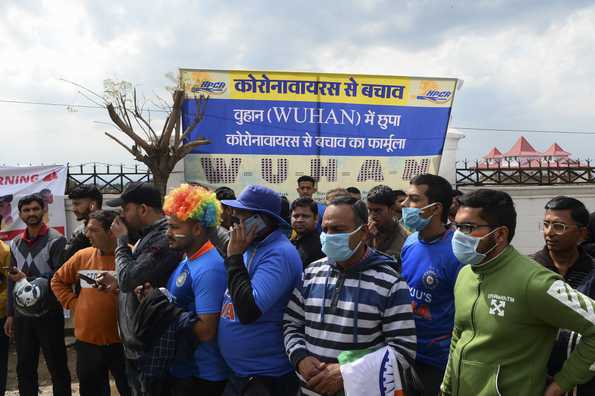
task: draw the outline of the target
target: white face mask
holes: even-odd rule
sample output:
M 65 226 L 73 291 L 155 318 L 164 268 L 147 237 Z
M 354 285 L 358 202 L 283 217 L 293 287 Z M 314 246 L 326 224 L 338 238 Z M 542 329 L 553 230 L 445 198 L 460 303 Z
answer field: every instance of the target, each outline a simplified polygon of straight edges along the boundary
M 468 264 L 473 265 L 477 265 L 483 261 L 489 253 L 490 253 L 498 246 L 496 244 L 484 253 L 479 253 L 477 250 L 478 246 L 482 239 L 487 237 L 499 229 L 498 228 L 481 237 L 475 237 L 464 233 L 458 230 L 455 231 L 451 242 L 454 254 L 462 265 Z

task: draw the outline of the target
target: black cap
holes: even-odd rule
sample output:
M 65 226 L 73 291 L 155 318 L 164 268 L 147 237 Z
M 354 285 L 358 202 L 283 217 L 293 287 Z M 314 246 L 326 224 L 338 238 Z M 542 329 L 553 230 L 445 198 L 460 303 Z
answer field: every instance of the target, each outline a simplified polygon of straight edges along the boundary
M 127 185 L 124 191 L 119 198 L 107 201 L 105 205 L 112 207 L 118 207 L 128 203 L 144 204 L 151 207 L 161 209 L 162 207 L 162 197 L 160 192 L 152 183 L 142 182 L 132 182 Z

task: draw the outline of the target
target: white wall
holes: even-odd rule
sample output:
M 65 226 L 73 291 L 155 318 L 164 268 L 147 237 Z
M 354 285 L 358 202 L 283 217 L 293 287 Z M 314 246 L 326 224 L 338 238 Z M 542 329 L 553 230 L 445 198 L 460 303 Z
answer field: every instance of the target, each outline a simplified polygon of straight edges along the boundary
M 465 137 L 465 135 L 459 131 L 453 128 L 449 128 L 447 133 L 439 169 L 439 175 L 443 177 L 453 185 L 456 185 L 456 164 L 457 152 L 459 141 Z
M 545 205 L 551 198 L 562 195 L 569 196 L 577 199 L 584 203 L 590 213 L 595 211 L 595 185 L 588 185 L 584 186 L 578 185 L 562 186 L 491 186 L 481 187 L 491 189 L 504 191 L 510 194 L 514 201 L 517 213 L 517 222 L 516 233 L 512 243 L 521 252 L 527 254 L 533 253 L 542 248 L 544 243 L 542 234 L 539 228 L 539 224 L 543 219 Z M 460 190 L 464 192 L 472 191 L 480 187 L 461 187 Z

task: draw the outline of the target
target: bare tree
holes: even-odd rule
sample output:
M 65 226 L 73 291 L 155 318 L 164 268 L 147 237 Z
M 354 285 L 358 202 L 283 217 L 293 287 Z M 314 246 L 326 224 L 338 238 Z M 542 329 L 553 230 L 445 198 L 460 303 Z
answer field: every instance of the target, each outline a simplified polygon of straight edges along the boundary
M 184 91 L 177 87 L 168 90 L 172 92 L 173 104 L 169 105 L 167 101 L 157 96 L 158 104 L 152 103 L 157 110 L 168 113 L 161 131 L 157 133 L 151 123 L 151 111 L 145 108 L 146 100 L 139 104 L 136 90 L 130 83 L 123 81 L 118 82 L 107 79 L 104 83 L 104 95 L 100 95 L 79 84 L 68 81 L 84 90 L 79 92 L 88 99 L 106 108 L 111 120 L 118 130 L 132 141 L 128 144 L 124 143 L 120 138 L 109 132 L 104 133 L 131 154 L 136 160 L 145 164 L 153 174 L 153 183 L 165 195 L 168 179 L 176 164 L 196 147 L 211 143 L 203 138 L 187 141 L 190 133 L 202 121 L 208 98 L 201 96 L 193 98 L 196 108 L 195 117 L 185 129 L 181 131 L 181 113 L 185 96 Z M 100 99 L 100 104 L 88 93 Z

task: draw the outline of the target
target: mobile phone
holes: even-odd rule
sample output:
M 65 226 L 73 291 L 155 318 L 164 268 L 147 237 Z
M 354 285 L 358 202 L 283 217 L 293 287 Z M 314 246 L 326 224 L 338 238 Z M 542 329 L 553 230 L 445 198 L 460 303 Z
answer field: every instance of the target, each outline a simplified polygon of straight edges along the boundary
M 84 280 L 86 282 L 91 285 L 99 285 L 99 282 L 98 282 L 94 279 L 82 273 L 79 273 L 79 278 Z
M 249 233 L 255 226 L 255 233 L 257 234 L 266 228 L 267 226 L 260 215 L 256 214 L 253 215 L 244 220 L 244 226 L 246 233 Z

